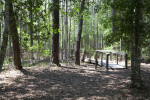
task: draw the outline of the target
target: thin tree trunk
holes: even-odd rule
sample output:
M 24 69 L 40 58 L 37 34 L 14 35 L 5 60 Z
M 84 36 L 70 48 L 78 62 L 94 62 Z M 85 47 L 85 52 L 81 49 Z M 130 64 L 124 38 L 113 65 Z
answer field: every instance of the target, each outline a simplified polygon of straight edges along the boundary
M 70 18 L 70 24 L 69 37 L 69 59 L 71 55 L 70 56 L 71 52 L 71 15 Z
M 78 32 L 76 42 L 75 55 L 75 64 L 80 65 L 80 48 L 81 36 L 82 32 L 83 20 L 83 14 L 82 14 L 84 10 L 85 0 L 82 0 L 81 3 L 81 8 L 79 12 L 79 19 L 78 28 Z
M 20 23 L 19 21 L 20 29 L 20 43 L 21 45 L 22 37 L 22 31 L 21 33 L 22 27 L 22 13 L 20 16 Z M 21 46 L 20 47 L 21 49 Z
M 112 12 L 112 33 L 116 34 L 115 33 L 115 16 L 116 12 L 113 7 Z M 111 0 L 113 1 L 114 4 L 115 2 L 115 0 Z
M 0 48 L 1 46 L 1 41 L 2 29 L 1 25 L 2 21 L 1 23 L 1 16 L 0 19 Z
M 148 49 L 149 53 L 148 51 L 149 55 L 149 58 L 148 59 L 150 63 L 150 42 L 149 44 Z
M 62 40 L 61 45 L 62 45 L 61 48 L 61 59 L 63 62 L 63 53 L 64 49 L 63 51 L 64 47 L 64 44 L 63 46 L 64 40 L 64 25 L 63 27 L 64 23 L 63 17 L 64 19 L 63 14 L 63 6 L 64 8 L 63 3 L 65 1 L 62 1 L 61 4 L 61 11 L 62 9 L 61 17 L 62 21 L 61 19 L 61 33 L 62 31 L 61 38 L 61 42 Z
M 20 55 L 20 51 L 19 38 L 17 30 L 16 20 L 15 15 L 13 10 L 13 6 L 12 1 L 10 1 L 10 5 L 8 6 L 10 6 L 9 13 L 10 22 L 9 26 L 10 34 L 12 38 L 13 44 L 14 58 L 14 62 L 15 68 L 20 70 L 21 68 L 22 70 L 21 60 Z
M 75 17 L 74 19 L 74 28 L 73 41 L 73 50 L 75 47 L 75 36 L 76 28 Z
M 93 6 L 93 17 L 94 15 L 93 26 L 94 26 L 93 29 L 94 32 L 93 37 L 94 45 L 93 43 L 93 48 L 96 49 L 97 48 L 96 39 L 94 39 L 96 36 L 96 21 L 95 23 L 96 19 L 96 14 L 94 8 L 94 4 Z M 95 2 L 95 0 L 92 1 Z
M 53 0 L 53 29 L 52 44 L 52 63 L 57 64 L 55 65 L 60 66 L 59 61 L 59 0 Z
M 9 53 L 8 51 L 9 55 L 8 53 L 9 58 L 9 62 L 13 61 L 12 60 L 11 58 L 12 54 L 12 39 L 10 35 L 9 36 Z
M 98 27 L 99 19 L 99 14 L 97 14 L 97 21 L 98 19 L 97 24 L 97 34 L 96 38 L 97 36 L 96 43 L 96 47 L 97 45 L 96 49 L 100 48 L 99 47 L 99 33 L 98 35 L 99 31 Z
M 100 24 L 100 18 L 101 16 L 100 11 L 102 10 L 99 10 L 98 15 L 98 20 L 99 18 L 97 26 L 98 27 L 98 31 L 99 35 L 98 33 L 99 37 L 98 35 L 98 41 L 97 39 L 98 43 L 98 49 L 101 49 L 101 31 L 99 27 L 98 26 L 99 22 Z M 99 5 L 101 8 L 101 0 L 98 0 Z
M 31 0 L 30 0 L 29 4 L 30 2 L 30 6 L 29 9 L 30 7 L 29 14 L 30 23 L 29 27 L 30 31 L 29 29 L 30 34 L 29 32 L 30 36 L 30 47 L 34 46 L 33 45 L 33 9 L 32 11 L 33 5 L 33 1 Z M 32 50 L 31 52 L 31 59 L 33 60 L 34 59 Z
M 5 0 L 5 14 L 4 19 L 5 23 L 5 27 L 3 35 L 3 40 L 0 52 L 0 70 L 1 70 L 3 66 L 4 60 L 6 53 L 6 52 L 8 41 L 9 27 L 8 29 L 9 25 L 9 8 L 10 10 L 9 6 L 10 0 Z
M 64 45 L 66 50 L 65 51 L 65 56 L 68 61 L 68 0 L 65 0 L 65 14 L 66 12 L 65 21 L 65 38 L 66 36 L 65 43 L 67 45 Z

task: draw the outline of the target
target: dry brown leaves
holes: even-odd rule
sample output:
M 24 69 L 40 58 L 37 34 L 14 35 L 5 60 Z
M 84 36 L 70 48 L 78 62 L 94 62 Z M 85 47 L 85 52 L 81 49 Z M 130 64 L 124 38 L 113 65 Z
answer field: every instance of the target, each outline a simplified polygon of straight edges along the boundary
M 142 79 L 146 87 L 147 88 L 142 90 L 132 89 L 130 87 L 130 69 L 126 70 L 122 69 L 118 70 L 108 70 L 108 71 L 103 68 L 94 69 L 94 65 L 87 64 L 83 64 L 80 66 L 76 66 L 72 64 L 71 66 L 67 65 L 64 65 L 61 67 L 46 65 L 44 66 L 46 67 L 39 67 L 39 66 L 24 68 L 24 70 L 20 71 L 12 69 L 8 70 L 5 71 L 0 73 L 0 98 L 3 100 L 27 100 L 25 99 L 34 100 L 137 100 L 142 99 L 140 100 L 150 99 L 149 93 L 150 94 L 149 88 L 150 86 L 150 64 L 142 64 Z

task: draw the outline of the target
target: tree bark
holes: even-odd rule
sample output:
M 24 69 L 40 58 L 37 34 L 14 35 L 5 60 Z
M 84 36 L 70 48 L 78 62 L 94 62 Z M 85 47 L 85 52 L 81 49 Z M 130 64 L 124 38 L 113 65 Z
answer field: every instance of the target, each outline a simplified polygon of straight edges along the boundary
M 85 2 L 85 0 L 82 0 L 81 3 L 81 7 L 79 13 L 79 19 L 78 28 L 78 32 L 76 42 L 75 55 L 75 64 L 80 65 L 80 46 L 81 38 L 83 23 L 83 14 Z
M 133 43 L 132 46 L 132 53 L 134 54 L 131 54 L 131 83 L 133 87 L 140 88 L 142 86 L 141 77 L 140 65 L 141 61 L 140 63 L 141 55 L 141 41 L 142 29 L 142 25 L 141 27 L 142 23 L 142 4 L 141 0 L 135 0 L 137 1 L 133 3 L 135 3 L 135 10 L 136 8 L 135 12 L 136 10 L 135 15 L 135 24 L 134 31 L 132 35 L 133 38 L 132 43 Z
M 2 28 L 1 25 L 2 21 L 1 20 L 1 16 L 0 19 L 0 48 L 1 46 L 1 39 L 2 31 L 1 33 Z
M 4 19 L 5 23 L 5 27 L 3 35 L 3 40 L 0 52 L 0 70 L 1 70 L 3 66 L 4 60 L 6 53 L 6 52 L 8 41 L 9 27 L 8 29 L 9 25 L 9 6 L 10 0 L 5 0 L 5 14 Z
M 148 51 L 149 55 L 149 58 L 148 59 L 150 63 L 150 42 L 149 44 L 148 49 L 149 53 Z
M 10 0 L 9 8 L 10 6 L 9 13 L 9 17 L 10 21 L 9 26 L 10 34 L 12 38 L 13 44 L 14 58 L 14 62 L 15 68 L 19 70 L 22 69 L 21 61 L 20 54 L 20 49 L 19 38 L 17 29 L 16 20 L 15 14 L 14 14 L 12 1 Z
M 29 2 L 29 17 L 30 21 L 29 26 L 29 31 L 30 33 L 29 32 L 30 36 L 30 47 L 34 46 L 33 45 L 33 1 L 31 0 Z M 31 58 L 29 59 L 33 60 L 34 59 L 33 55 L 33 51 L 31 51 L 31 57 L 30 55 Z
M 63 60 L 64 52 L 64 18 L 63 11 L 61 14 L 62 24 L 61 22 L 62 26 L 62 35 L 61 36 L 62 42 L 61 55 L 61 60 Z M 62 1 L 61 6 L 62 11 L 63 10 L 64 6 L 64 1 Z
M 68 0 L 65 0 L 65 14 L 66 12 L 65 21 L 65 38 L 66 36 L 65 43 L 67 45 L 63 45 L 65 46 L 65 57 L 68 61 Z
M 113 7 L 112 12 L 112 33 L 116 34 L 115 33 L 115 16 L 116 12 Z M 111 0 L 113 1 L 114 4 L 115 2 L 115 0 Z
M 33 11 L 32 10 L 33 4 L 32 0 L 30 0 L 29 4 L 30 2 L 29 13 L 30 25 L 29 24 L 30 32 L 30 45 L 32 48 L 33 44 Z
M 53 29 L 52 44 L 52 63 L 57 64 L 55 65 L 60 66 L 59 61 L 59 0 L 53 0 Z

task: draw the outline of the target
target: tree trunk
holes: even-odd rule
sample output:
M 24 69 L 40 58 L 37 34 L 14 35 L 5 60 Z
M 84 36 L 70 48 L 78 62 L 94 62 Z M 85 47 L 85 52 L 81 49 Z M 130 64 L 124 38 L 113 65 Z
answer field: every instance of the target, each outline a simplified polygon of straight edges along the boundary
M 65 57 L 68 61 L 68 0 L 65 0 L 65 14 L 66 12 L 65 21 L 65 35 L 66 39 L 65 37 L 65 44 L 67 44 L 63 46 L 65 46 Z
M 55 65 L 60 66 L 59 61 L 59 0 L 53 0 L 53 29 L 52 44 L 52 63 L 57 64 Z
M 1 20 L 1 16 L 0 19 L 0 48 L 1 46 L 1 40 L 2 30 L 1 32 L 2 29 L 1 25 L 2 21 Z
M 28 2 L 30 3 L 29 12 L 29 20 L 30 18 L 29 30 L 30 34 L 29 32 L 30 36 L 30 47 L 34 46 L 33 45 L 33 9 L 32 11 L 33 5 L 33 1 L 31 0 Z M 32 50 L 31 52 L 31 59 L 33 60 L 34 59 Z
M 131 53 L 134 53 L 132 54 L 131 55 L 132 59 L 131 60 L 131 67 L 132 65 L 131 70 L 131 83 L 133 87 L 140 88 L 142 86 L 141 77 L 140 65 L 141 53 L 141 41 L 142 29 L 142 25 L 141 27 L 142 23 L 142 4 L 141 0 L 136 0 L 135 5 L 136 12 L 135 13 L 135 24 L 134 31 L 132 35 L 132 37 L 135 39 L 131 42 L 133 43 L 132 47 L 132 51 L 135 51 Z
M 150 63 L 150 44 L 149 42 L 148 52 L 149 50 L 148 54 L 149 52 L 149 58 L 148 59 Z
M 3 40 L 0 52 L 0 70 L 1 70 L 3 66 L 4 60 L 6 53 L 7 46 L 8 42 L 8 37 L 9 31 L 8 26 L 9 28 L 9 15 L 8 17 L 9 13 L 9 6 L 10 0 L 5 0 L 5 14 L 4 19 L 5 23 L 5 27 L 3 35 Z
M 62 11 L 61 15 L 62 23 L 61 22 L 62 26 L 62 29 L 61 33 L 62 31 L 61 38 L 62 42 L 61 55 L 61 60 L 63 60 L 64 52 L 64 16 Z M 61 2 L 61 10 L 63 10 L 64 6 L 64 0 Z
M 82 0 L 81 3 L 81 8 L 79 12 L 79 19 L 78 28 L 78 32 L 76 42 L 75 55 L 75 64 L 80 65 L 80 44 L 82 31 L 83 21 L 83 14 L 82 14 L 84 10 L 85 0 Z
M 75 47 L 75 38 L 76 28 L 75 17 L 74 18 L 74 26 L 73 39 L 73 50 Z
M 8 38 L 9 42 L 9 53 L 8 51 L 9 55 L 8 53 L 9 58 L 9 62 L 13 61 L 12 60 L 11 56 L 12 58 L 12 39 L 10 35 L 9 36 Z
M 71 15 L 70 17 L 70 24 L 69 37 L 69 45 L 68 43 L 69 47 L 69 60 L 71 56 L 71 54 L 70 56 L 71 52 Z
M 12 38 L 13 44 L 14 58 L 14 62 L 15 68 L 20 70 L 21 68 L 22 70 L 21 60 L 20 55 L 20 51 L 19 38 L 17 30 L 16 19 L 13 9 L 13 5 L 11 0 L 9 6 L 10 6 L 9 13 L 10 24 L 9 25 L 10 34 Z
M 113 7 L 112 12 L 112 33 L 116 34 L 115 33 L 115 16 L 116 12 Z M 111 0 L 113 1 L 114 4 L 115 2 L 115 0 Z

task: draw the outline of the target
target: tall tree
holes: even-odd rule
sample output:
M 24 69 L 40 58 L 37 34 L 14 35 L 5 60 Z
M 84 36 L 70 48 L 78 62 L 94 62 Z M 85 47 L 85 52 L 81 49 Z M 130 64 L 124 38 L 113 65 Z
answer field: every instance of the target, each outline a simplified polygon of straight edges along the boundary
M 79 11 L 79 19 L 78 28 L 78 32 L 76 41 L 75 54 L 75 64 L 80 65 L 80 45 L 82 32 L 83 22 L 83 14 L 85 2 L 85 0 L 82 0 L 81 3 L 81 7 Z
M 53 6 L 53 29 L 52 44 L 52 57 L 51 60 L 52 58 L 52 63 L 57 64 L 55 65 L 60 66 L 59 61 L 59 0 L 53 0 L 53 4 L 52 2 Z
M 5 0 L 5 13 L 4 17 L 5 23 L 5 27 L 3 35 L 3 40 L 0 52 L 0 70 L 1 70 L 3 65 L 5 56 L 6 54 L 6 50 L 8 42 L 9 26 L 9 12 L 10 6 L 9 8 L 10 0 Z
M 68 38 L 68 0 L 65 0 L 65 16 L 66 14 L 65 19 L 65 33 L 66 37 L 65 35 L 66 39 L 65 37 L 65 44 L 67 45 L 64 45 L 66 50 L 65 51 L 65 56 L 68 61 L 68 41 L 69 43 Z
M 141 43 L 142 27 L 142 0 L 132 0 L 135 2 L 131 2 L 134 4 L 132 4 L 135 9 L 134 26 L 134 31 L 130 31 L 132 32 L 131 35 L 132 45 L 131 60 L 131 82 L 133 87 L 140 88 L 142 86 L 141 77 L 140 65 L 141 53 Z M 132 26 L 133 28 L 133 17 L 132 15 L 131 26 L 132 24 L 131 28 Z M 133 13 L 133 9 L 132 7 L 132 11 Z M 132 12 L 131 14 L 133 14 Z
M 0 48 L 1 46 L 1 37 L 2 33 L 1 32 L 2 28 L 1 25 L 2 21 L 2 17 L 0 15 Z M 1 13 L 1 12 L 0 11 L 0 13 Z
M 34 46 L 33 45 L 33 1 L 31 0 L 29 0 L 29 17 L 30 21 L 29 26 L 29 31 L 30 33 L 29 32 L 30 36 L 30 47 Z M 31 59 L 34 59 L 33 54 L 33 52 L 31 52 Z
M 116 12 L 113 6 L 112 11 L 112 33 L 116 34 L 115 33 L 115 16 Z M 113 4 L 114 7 L 116 5 L 114 5 L 116 0 L 112 0 Z
M 9 20 L 10 18 L 9 28 L 10 34 L 12 38 L 13 44 L 14 58 L 14 62 L 15 68 L 19 70 L 22 69 L 21 61 L 20 54 L 20 49 L 19 38 L 17 29 L 16 20 L 17 20 L 15 14 L 13 10 L 13 5 L 12 0 L 5 0 L 10 2 L 9 5 L 10 9 L 9 10 Z
M 62 33 L 61 37 L 62 43 L 62 48 L 60 49 L 62 49 L 61 53 L 62 51 L 61 56 L 62 61 L 64 57 L 63 58 L 64 54 L 63 56 L 64 52 L 64 16 L 63 12 L 65 11 L 63 11 L 64 5 L 64 0 L 62 0 L 61 5 L 61 11 L 62 9 L 61 16 L 62 21 L 61 19 L 62 23 L 62 31 L 61 29 Z

